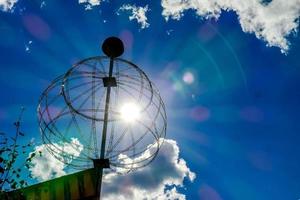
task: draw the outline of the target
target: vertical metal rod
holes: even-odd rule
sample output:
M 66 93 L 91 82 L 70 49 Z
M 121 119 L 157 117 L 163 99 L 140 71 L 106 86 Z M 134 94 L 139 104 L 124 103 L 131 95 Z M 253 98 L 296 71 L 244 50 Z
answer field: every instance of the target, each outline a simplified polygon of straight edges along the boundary
M 109 84 L 107 87 L 106 100 L 105 104 L 104 119 L 102 135 L 101 148 L 101 150 L 100 159 L 104 159 L 105 149 L 106 136 L 107 130 L 108 113 L 109 109 L 110 99 L 111 88 Z M 109 76 L 109 78 L 112 78 L 113 66 L 113 58 L 110 58 Z
M 95 112 L 96 107 L 95 103 L 96 99 L 94 98 L 96 98 L 96 94 L 94 93 L 96 93 L 95 89 L 96 85 L 95 86 L 96 70 L 96 66 L 94 66 L 93 73 L 92 90 L 92 107 L 94 111 L 93 113 L 92 128 L 92 137 L 90 137 L 90 144 L 93 139 L 94 141 L 93 140 L 94 144 L 94 148 L 95 146 L 94 153 L 93 151 L 95 157 L 99 156 L 98 155 L 98 150 L 97 137 L 96 132 L 97 134 L 96 125 L 96 110 Z
M 111 88 L 109 84 L 107 87 L 107 89 L 106 98 L 104 116 L 103 129 L 102 133 L 101 150 L 100 155 L 100 159 L 104 159 L 105 155 L 105 147 L 107 130 L 108 120 L 109 106 L 110 102 L 110 98 Z M 99 171 L 99 177 L 98 181 L 97 186 L 99 197 L 100 200 L 101 198 L 101 190 L 103 171 L 103 167 L 96 171 Z M 110 58 L 109 74 L 109 78 L 112 78 L 113 68 L 113 62 L 114 62 L 113 58 Z
M 96 173 L 97 182 L 96 183 L 96 199 L 94 200 L 100 200 L 101 198 L 101 194 L 102 180 L 103 172 L 103 168 L 97 167 L 96 170 L 97 170 Z

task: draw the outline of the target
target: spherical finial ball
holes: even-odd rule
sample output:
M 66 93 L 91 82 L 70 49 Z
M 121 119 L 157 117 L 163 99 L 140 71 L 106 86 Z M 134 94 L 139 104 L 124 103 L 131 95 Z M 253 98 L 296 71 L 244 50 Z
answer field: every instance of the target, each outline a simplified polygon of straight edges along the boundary
M 104 53 L 106 55 L 111 58 L 115 58 L 118 57 L 123 54 L 124 50 L 124 46 L 122 41 L 119 38 L 115 37 L 110 37 L 106 39 L 105 40 L 102 45 L 102 50 Z

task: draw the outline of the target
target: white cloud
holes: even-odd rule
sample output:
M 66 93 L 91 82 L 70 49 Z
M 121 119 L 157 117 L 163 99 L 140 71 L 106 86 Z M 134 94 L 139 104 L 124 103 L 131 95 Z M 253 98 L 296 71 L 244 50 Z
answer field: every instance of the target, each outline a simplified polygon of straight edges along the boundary
M 12 11 L 12 10 L 14 6 L 18 1 L 19 0 L 0 0 L 0 10 L 7 12 Z
M 99 6 L 101 2 L 101 0 L 79 0 L 79 2 L 78 0 L 79 4 L 85 4 L 85 9 L 88 10 L 92 9 L 93 6 Z
M 41 9 L 45 7 L 46 6 L 46 2 L 44 1 L 42 1 L 40 5 L 40 7 Z
M 32 45 L 32 41 L 31 40 L 26 44 L 25 45 L 25 51 L 29 53 L 30 51 L 30 46 Z
M 194 10 L 198 15 L 207 19 L 210 18 L 218 18 L 222 11 L 234 11 L 238 16 L 243 32 L 253 33 L 260 39 L 266 41 L 268 46 L 272 46 L 279 47 L 283 53 L 287 52 L 290 44 L 287 37 L 293 33 L 296 33 L 299 24 L 300 8 L 300 0 L 274 0 L 267 4 L 263 4 L 261 0 L 249 0 L 245 1 L 241 0 L 162 0 L 161 3 L 163 10 L 162 14 L 167 21 L 170 18 L 178 20 L 184 15 L 184 11 L 190 9 Z
M 102 192 L 103 197 L 108 200 L 112 200 L 116 199 L 121 200 L 125 200 L 129 199 L 138 200 L 142 199 L 145 200 L 185 200 L 185 195 L 178 192 L 176 187 L 183 187 L 183 182 L 185 178 L 191 181 L 195 180 L 195 175 L 187 166 L 186 162 L 181 158 L 179 158 L 179 148 L 175 140 L 166 139 L 154 161 L 145 167 L 138 170 L 122 176 L 115 174 L 105 174 Z M 141 157 L 145 156 L 150 152 L 145 152 Z M 151 149 L 147 150 L 151 152 Z
M 179 157 L 180 150 L 175 140 L 166 139 L 163 144 L 157 156 L 152 163 L 133 172 L 123 175 L 112 173 L 106 174 L 103 179 L 102 190 L 102 195 L 105 200 L 125 200 L 129 199 L 136 200 L 140 200 L 142 196 L 144 200 L 185 200 L 186 198 L 184 194 L 180 193 L 177 189 L 184 186 L 183 184 L 185 179 L 192 181 L 195 179 L 196 175 L 189 169 L 185 160 Z M 33 167 L 30 168 L 31 175 L 41 181 L 65 175 L 64 169 L 66 165 L 55 158 L 46 150 L 45 144 L 35 147 L 35 152 L 37 155 L 32 160 Z M 73 156 L 78 156 L 83 149 L 83 146 L 78 139 L 72 138 L 70 143 L 52 144 L 59 149 L 64 148 L 64 151 Z M 136 160 L 141 159 L 154 150 L 150 148 Z M 75 149 L 71 146 L 76 146 L 79 147 Z M 42 156 L 38 156 L 39 152 L 41 152 Z M 70 163 L 72 160 L 68 160 Z
M 32 160 L 31 165 L 32 163 L 32 167 L 29 169 L 33 178 L 37 178 L 39 180 L 44 181 L 53 178 L 65 175 L 65 173 L 64 169 L 66 165 L 57 159 L 48 152 L 45 144 L 41 144 L 43 145 L 36 146 L 34 151 L 36 155 Z M 78 139 L 72 138 L 71 139 L 71 143 L 63 143 L 57 144 L 55 143 L 53 144 L 56 148 L 61 149 L 63 148 L 66 153 L 70 156 L 72 157 L 73 156 L 77 157 L 83 149 L 83 145 L 80 143 Z M 71 146 L 77 146 L 76 150 Z M 73 160 L 69 159 L 68 161 L 69 163 Z M 40 151 L 42 156 L 40 156 L 39 154 Z M 60 156 L 62 155 L 58 155 L 56 156 Z
M 134 5 L 124 4 L 126 5 L 122 5 L 119 10 L 122 11 L 129 11 L 131 12 L 131 16 L 130 14 L 129 19 L 130 21 L 135 20 L 140 24 L 142 29 L 149 27 L 150 24 L 147 22 L 147 18 L 146 14 L 149 10 L 147 5 L 144 7 L 138 7 Z

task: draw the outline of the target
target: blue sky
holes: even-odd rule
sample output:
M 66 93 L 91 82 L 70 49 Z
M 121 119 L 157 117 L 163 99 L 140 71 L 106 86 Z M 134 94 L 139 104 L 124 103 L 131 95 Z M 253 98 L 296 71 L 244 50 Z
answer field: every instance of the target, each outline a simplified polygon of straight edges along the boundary
M 168 120 L 167 138 L 176 141 L 180 151 L 179 157 L 186 161 L 186 166 L 197 176 L 192 182 L 188 177 L 188 169 L 181 174 L 184 178 L 183 187 L 177 187 L 177 193 L 184 194 L 186 199 L 220 200 L 242 200 L 289 199 L 296 200 L 300 198 L 299 169 L 300 143 L 299 102 L 300 69 L 299 58 L 300 47 L 299 26 L 300 1 L 294 0 L 286 4 L 281 0 L 276 0 L 263 4 L 254 0 L 248 1 L 249 5 L 237 5 L 236 1 L 214 1 L 217 8 L 211 8 L 204 3 L 197 6 L 179 1 L 105 1 L 97 3 L 80 3 L 76 1 L 61 1 L 19 0 L 7 7 L 4 1 L 0 1 L 0 68 L 0 129 L 9 133 L 13 130 L 12 122 L 17 118 L 21 105 L 26 108 L 23 120 L 23 129 L 29 140 L 33 137 L 40 142 L 36 113 L 38 100 L 42 92 L 55 77 L 64 73 L 76 62 L 90 56 L 101 55 L 100 44 L 107 37 L 112 35 L 120 37 L 125 42 L 125 52 L 122 57 L 135 63 L 146 72 L 159 89 L 166 105 Z M 135 19 L 130 20 L 130 16 L 139 17 L 140 23 Z M 146 20 L 141 11 L 145 11 Z M 140 12 L 134 15 L 135 9 Z

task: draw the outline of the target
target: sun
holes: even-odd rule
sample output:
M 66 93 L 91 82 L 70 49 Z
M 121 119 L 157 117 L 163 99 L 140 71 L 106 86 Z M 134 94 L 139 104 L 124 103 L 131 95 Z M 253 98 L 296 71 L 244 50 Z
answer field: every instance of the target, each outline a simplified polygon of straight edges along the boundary
M 140 110 L 138 106 L 134 103 L 125 103 L 121 108 L 120 112 L 121 116 L 122 119 L 127 122 L 133 122 L 137 120 L 139 117 L 140 119 Z

